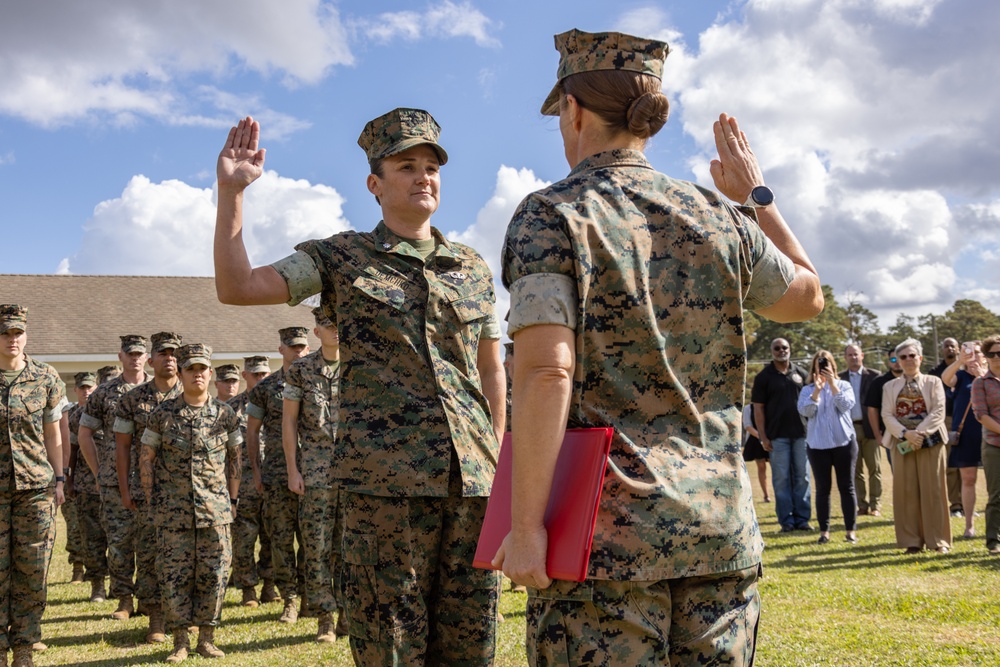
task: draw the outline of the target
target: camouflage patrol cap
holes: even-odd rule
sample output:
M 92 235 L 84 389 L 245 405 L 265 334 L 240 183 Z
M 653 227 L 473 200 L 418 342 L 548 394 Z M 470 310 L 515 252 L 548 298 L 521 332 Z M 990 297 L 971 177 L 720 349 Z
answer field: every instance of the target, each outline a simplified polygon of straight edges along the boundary
M 136 335 L 125 335 L 120 336 L 121 344 L 121 351 L 126 353 L 139 352 L 145 353 L 148 351 L 147 342 L 142 336 Z
M 75 387 L 94 386 L 97 384 L 97 377 L 94 373 L 88 372 L 79 372 L 74 375 Z
M 385 158 L 397 154 L 415 146 L 426 144 L 432 147 L 437 154 L 441 165 L 446 164 L 448 157 L 446 151 L 437 143 L 441 130 L 440 126 L 428 112 L 419 109 L 397 108 L 367 123 L 358 140 L 358 144 L 365 152 L 369 161 Z
M 216 368 L 216 377 L 218 381 L 240 380 L 240 371 L 237 365 L 233 364 L 225 364 Z
M 183 344 L 176 352 L 178 368 L 187 368 L 195 364 L 202 364 L 211 367 L 211 359 L 212 351 L 211 347 L 201 343 Z
M 171 332 L 160 332 L 155 334 L 151 338 L 151 344 L 153 351 L 158 352 L 168 349 L 177 349 L 182 346 L 183 342 L 182 336 Z
M 263 356 L 250 356 L 244 358 L 244 371 L 249 373 L 270 372 L 270 367 L 267 357 Z
M 560 82 L 567 77 L 576 73 L 603 70 L 627 70 L 649 75 L 661 79 L 665 59 L 670 51 L 667 42 L 636 37 L 624 33 L 614 32 L 590 33 L 574 29 L 555 36 L 555 47 L 561 55 L 557 73 L 557 82 L 543 103 L 541 113 L 545 115 L 559 115 Z
M 331 326 L 333 323 L 322 307 L 318 306 L 313 308 L 311 312 L 314 317 L 317 326 L 324 327 Z
M 4 333 L 12 329 L 26 332 L 27 308 L 14 304 L 5 304 L 0 306 L 0 333 Z
M 100 367 L 97 372 L 98 380 L 98 384 L 102 384 L 121 375 L 122 371 L 121 368 L 115 365 Z
M 296 345 L 308 345 L 308 330 L 304 327 L 289 327 L 278 330 L 281 342 L 285 345 L 291 346 Z

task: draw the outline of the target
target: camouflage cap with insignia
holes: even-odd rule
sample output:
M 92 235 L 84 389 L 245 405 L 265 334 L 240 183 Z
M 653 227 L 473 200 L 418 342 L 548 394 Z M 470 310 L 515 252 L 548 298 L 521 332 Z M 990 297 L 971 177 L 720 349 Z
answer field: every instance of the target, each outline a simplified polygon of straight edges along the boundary
M 240 370 L 238 366 L 234 364 L 225 364 L 216 368 L 216 379 L 220 381 L 240 380 Z
M 313 308 L 311 312 L 315 320 L 317 326 L 324 327 L 332 326 L 333 322 L 320 305 L 318 306 Z
M 0 306 L 0 333 L 4 333 L 12 329 L 22 331 L 26 331 L 27 314 L 28 309 L 15 304 L 5 304 Z
M 160 352 L 167 349 L 176 349 L 182 346 L 183 342 L 182 336 L 171 332 L 160 332 L 153 335 L 151 339 L 152 350 L 156 352 Z
M 121 368 L 115 365 L 100 367 L 97 373 L 98 379 L 98 383 L 102 384 L 121 375 L 122 371 Z
M 281 342 L 285 345 L 291 346 L 296 345 L 308 345 L 308 330 L 304 327 L 289 327 L 278 330 Z
M 79 372 L 74 375 L 75 387 L 92 386 L 96 386 L 97 382 L 97 376 L 91 372 Z
M 558 116 L 562 80 L 571 75 L 583 72 L 606 70 L 626 70 L 651 75 L 661 80 L 665 58 L 670 53 L 667 42 L 636 37 L 624 33 L 614 32 L 590 33 L 574 29 L 555 36 L 555 47 L 561 55 L 557 73 L 557 82 L 541 106 L 541 114 Z
M 397 154 L 415 146 L 426 144 L 430 146 L 436 151 L 441 165 L 447 164 L 448 156 L 445 150 L 437 143 L 441 130 L 440 126 L 428 112 L 419 109 L 397 108 L 367 123 L 358 140 L 358 144 L 365 152 L 369 161 L 385 158 Z
M 145 353 L 148 351 L 147 342 L 144 337 L 137 335 L 125 335 L 120 336 L 121 344 L 121 351 L 126 353 L 139 352 Z
M 212 351 L 211 347 L 201 343 L 185 344 L 178 348 L 176 352 L 178 368 L 187 368 L 195 364 L 202 364 L 211 368 L 211 359 Z
M 270 372 L 269 362 L 267 357 L 257 355 L 257 356 L 244 357 L 244 371 L 249 373 Z

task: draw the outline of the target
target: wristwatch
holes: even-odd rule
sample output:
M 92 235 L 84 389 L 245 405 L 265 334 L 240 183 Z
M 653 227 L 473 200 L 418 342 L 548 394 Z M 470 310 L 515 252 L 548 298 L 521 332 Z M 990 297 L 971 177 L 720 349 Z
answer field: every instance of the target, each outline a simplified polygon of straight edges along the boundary
M 55 482 L 58 483 L 65 483 L 66 479 L 64 476 L 55 476 Z
M 760 208 L 766 207 L 770 205 L 774 202 L 774 194 L 772 190 L 765 186 L 761 185 L 753 188 L 748 198 L 743 206 L 747 207 Z
M 907 432 L 907 428 L 903 428 L 901 432 L 900 440 L 905 439 L 905 436 Z

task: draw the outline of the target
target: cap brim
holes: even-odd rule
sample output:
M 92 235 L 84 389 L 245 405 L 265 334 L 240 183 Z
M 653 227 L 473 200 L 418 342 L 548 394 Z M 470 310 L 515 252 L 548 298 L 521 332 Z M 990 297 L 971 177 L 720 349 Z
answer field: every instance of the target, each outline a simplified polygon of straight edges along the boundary
M 86 381 L 79 383 L 78 383 L 74 386 L 78 387 L 97 386 L 95 381 L 86 380 Z
M 147 352 L 147 348 L 142 345 L 128 345 L 130 346 L 125 346 L 120 349 L 126 353 L 130 353 L 138 351 L 143 353 Z
M 25 325 L 18 323 L 14 323 L 6 325 L 0 325 L 0 333 L 5 333 L 12 330 L 15 330 L 23 332 L 26 331 Z
M 188 368 L 195 364 L 201 364 L 206 366 L 211 367 L 211 360 L 205 357 L 193 357 L 184 361 L 181 367 L 184 368 Z
M 560 88 L 559 81 L 553 87 L 543 103 L 540 110 L 543 115 L 554 116 L 559 116 Z
M 251 373 L 266 372 L 270 372 L 270 367 L 267 365 L 258 365 L 256 366 L 249 367 L 245 369 L 245 372 Z
M 448 160 L 447 152 L 438 144 L 419 138 L 412 138 L 400 142 L 392 146 L 391 150 L 380 157 L 385 158 L 395 155 L 420 145 L 427 145 L 434 149 L 438 156 L 439 162 L 442 165 L 446 164 Z
M 285 341 L 285 344 L 290 346 L 301 345 L 308 345 L 308 339 L 304 337 L 295 337 L 297 338 L 292 338 Z

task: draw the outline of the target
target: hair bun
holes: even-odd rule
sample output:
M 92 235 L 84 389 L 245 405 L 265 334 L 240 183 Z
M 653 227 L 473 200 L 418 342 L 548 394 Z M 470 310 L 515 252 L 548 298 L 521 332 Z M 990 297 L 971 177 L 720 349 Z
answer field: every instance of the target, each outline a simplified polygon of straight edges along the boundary
M 667 121 L 669 112 L 669 102 L 666 96 L 661 92 L 645 92 L 631 102 L 626 113 L 626 118 L 630 132 L 637 137 L 645 139 L 654 135 L 660 130 Z

